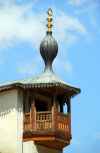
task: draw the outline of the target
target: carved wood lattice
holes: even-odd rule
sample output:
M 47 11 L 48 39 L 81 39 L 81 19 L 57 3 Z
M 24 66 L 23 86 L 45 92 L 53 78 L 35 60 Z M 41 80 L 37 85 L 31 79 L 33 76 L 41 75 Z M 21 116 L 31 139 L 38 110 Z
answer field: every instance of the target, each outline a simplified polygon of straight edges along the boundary
M 26 132 L 30 131 L 30 113 L 26 113 L 25 116 L 25 131 L 28 131 Z
M 59 116 L 58 114 L 58 119 L 60 122 L 64 122 L 67 123 L 68 121 L 68 117 L 60 114 Z

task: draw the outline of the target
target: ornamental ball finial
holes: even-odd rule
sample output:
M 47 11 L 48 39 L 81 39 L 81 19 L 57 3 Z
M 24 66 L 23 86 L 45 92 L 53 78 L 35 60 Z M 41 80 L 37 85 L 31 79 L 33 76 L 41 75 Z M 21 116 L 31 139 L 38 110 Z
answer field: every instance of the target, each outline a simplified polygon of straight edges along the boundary
M 53 14 L 52 9 L 48 8 L 50 9 L 47 10 L 48 18 L 47 17 L 48 24 L 46 25 L 48 29 L 48 31 L 51 31 L 51 29 L 53 25 L 52 26 L 51 21 L 54 19 L 51 18 L 52 14 Z M 51 14 L 48 12 L 51 11 Z

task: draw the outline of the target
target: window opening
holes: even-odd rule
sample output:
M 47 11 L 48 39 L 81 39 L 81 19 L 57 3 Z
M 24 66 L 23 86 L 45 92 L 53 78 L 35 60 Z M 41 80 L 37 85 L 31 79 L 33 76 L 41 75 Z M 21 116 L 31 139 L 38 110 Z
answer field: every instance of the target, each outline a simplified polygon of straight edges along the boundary
M 47 111 L 47 102 L 37 99 L 35 99 L 35 103 L 36 111 Z M 30 109 L 31 107 L 31 97 L 29 97 Z

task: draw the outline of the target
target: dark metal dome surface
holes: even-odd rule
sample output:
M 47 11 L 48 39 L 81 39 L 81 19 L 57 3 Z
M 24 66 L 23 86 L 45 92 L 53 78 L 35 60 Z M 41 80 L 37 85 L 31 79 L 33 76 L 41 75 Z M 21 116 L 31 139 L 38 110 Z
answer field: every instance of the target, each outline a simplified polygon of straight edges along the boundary
M 43 71 L 52 71 L 52 63 L 58 52 L 58 45 L 56 41 L 53 37 L 52 35 L 52 31 L 47 31 L 46 36 L 43 40 L 40 45 L 40 52 L 43 59 L 45 63 L 45 70 Z

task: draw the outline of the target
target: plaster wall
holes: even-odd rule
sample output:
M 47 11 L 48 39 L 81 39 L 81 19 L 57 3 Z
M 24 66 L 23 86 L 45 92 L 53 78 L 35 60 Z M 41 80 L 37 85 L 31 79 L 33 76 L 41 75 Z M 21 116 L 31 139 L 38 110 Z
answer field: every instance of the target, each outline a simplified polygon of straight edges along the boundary
M 23 91 L 19 89 L 17 91 L 17 153 L 22 153 L 23 138 Z
M 3 91 L 5 92 L 0 92 L 0 152 L 3 153 L 22 153 L 22 126 L 23 128 L 22 124 L 23 120 L 22 121 L 23 115 L 22 110 L 22 91 L 17 90 L 19 89 L 13 89 L 15 90 Z
M 29 153 L 27 152 L 32 153 L 61 153 L 63 152 L 55 149 L 53 149 L 49 148 L 37 145 L 34 144 L 34 141 L 26 141 L 28 142 L 23 142 L 23 153 Z

